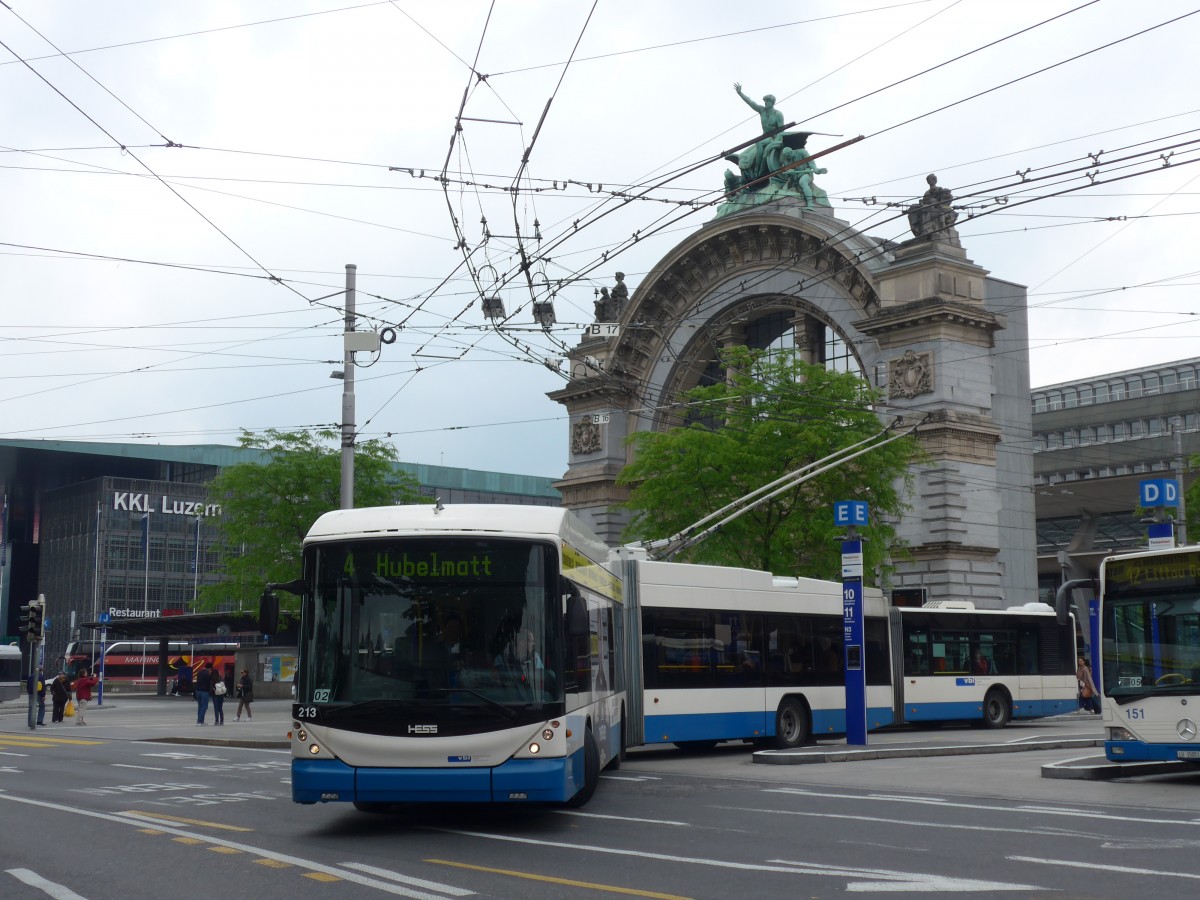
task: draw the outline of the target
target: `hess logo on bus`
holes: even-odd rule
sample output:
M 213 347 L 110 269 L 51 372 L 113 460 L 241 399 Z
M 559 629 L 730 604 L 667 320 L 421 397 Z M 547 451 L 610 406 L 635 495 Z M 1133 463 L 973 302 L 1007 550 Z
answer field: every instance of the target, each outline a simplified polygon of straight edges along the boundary
M 438 733 L 438 726 L 434 724 L 427 725 L 409 725 L 406 730 L 409 734 L 432 735 Z

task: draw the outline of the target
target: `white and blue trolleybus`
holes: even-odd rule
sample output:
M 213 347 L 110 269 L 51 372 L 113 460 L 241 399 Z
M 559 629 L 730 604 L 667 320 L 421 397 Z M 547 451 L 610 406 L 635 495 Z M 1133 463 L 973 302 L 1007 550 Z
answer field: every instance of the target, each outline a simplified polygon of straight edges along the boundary
M 641 665 L 631 676 L 629 736 L 631 744 L 673 743 L 687 750 L 703 749 L 727 740 L 742 740 L 785 749 L 846 731 L 844 634 L 842 584 L 830 581 L 776 576 L 762 571 L 646 560 L 637 550 L 628 550 L 621 570 L 627 603 L 640 629 Z M 877 588 L 864 591 L 864 659 L 868 729 L 908 723 L 968 722 L 1000 728 L 1013 719 L 1055 715 L 1076 710 L 1074 625 L 1058 625 L 1053 607 L 1039 603 L 1002 610 L 976 609 L 970 601 L 949 601 L 917 608 L 891 607 Z
M 619 765 L 624 739 L 624 645 L 620 582 L 604 565 L 608 549 L 567 510 L 538 506 L 438 505 L 335 510 L 320 517 L 304 539 L 299 655 L 292 739 L 292 792 L 297 803 L 345 801 L 368 811 L 396 803 L 552 803 L 582 806 L 594 793 L 602 767 Z
M 1111 760 L 1177 760 L 1200 762 L 1200 547 L 1195 546 L 1113 555 L 1101 561 L 1100 578 L 1101 659 L 1098 679 L 1106 737 L 1106 756 Z

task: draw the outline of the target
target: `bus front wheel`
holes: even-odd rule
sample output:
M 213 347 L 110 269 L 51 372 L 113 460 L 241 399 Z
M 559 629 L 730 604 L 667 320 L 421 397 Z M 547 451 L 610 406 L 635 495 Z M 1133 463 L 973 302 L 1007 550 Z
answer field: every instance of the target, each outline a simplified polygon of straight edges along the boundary
M 986 728 L 1002 728 L 1008 723 L 1011 717 L 1011 710 L 1007 696 L 1002 691 L 993 689 L 985 695 L 983 707 L 983 722 Z
M 802 746 L 808 741 L 809 733 L 807 712 L 802 702 L 789 698 L 782 701 L 777 711 L 776 720 L 776 746 L 780 749 L 790 749 Z
M 590 727 L 585 730 L 584 747 L 584 783 L 580 790 L 564 804 L 569 808 L 578 808 L 584 806 L 592 797 L 598 784 L 600 769 L 600 761 L 598 744 Z

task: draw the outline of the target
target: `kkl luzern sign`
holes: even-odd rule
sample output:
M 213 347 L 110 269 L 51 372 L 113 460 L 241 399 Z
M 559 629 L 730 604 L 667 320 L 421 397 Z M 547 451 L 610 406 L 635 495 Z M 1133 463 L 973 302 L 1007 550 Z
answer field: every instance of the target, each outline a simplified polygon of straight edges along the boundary
M 202 501 L 172 499 L 166 495 L 161 495 L 158 507 L 153 507 L 151 497 L 149 493 L 114 492 L 113 509 L 147 513 L 154 512 L 171 515 L 211 517 L 221 515 L 221 506 L 217 504 L 207 504 Z

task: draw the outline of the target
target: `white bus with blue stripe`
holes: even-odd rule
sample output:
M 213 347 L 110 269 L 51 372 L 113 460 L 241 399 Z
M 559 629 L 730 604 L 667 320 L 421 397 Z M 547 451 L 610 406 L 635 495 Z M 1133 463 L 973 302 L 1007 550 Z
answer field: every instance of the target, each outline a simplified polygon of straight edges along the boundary
M 744 740 L 781 748 L 797 747 L 817 737 L 843 734 L 846 730 L 842 585 L 836 582 L 773 576 L 766 572 L 645 560 L 634 550 L 622 568 L 628 608 L 639 611 L 641 654 L 640 691 L 630 690 L 633 743 L 673 743 L 684 749 L 703 749 L 727 740 Z M 864 648 L 868 729 L 898 724 L 967 721 L 1000 728 L 1012 718 L 1031 718 L 1075 711 L 1074 630 L 1057 624 L 1053 609 L 1043 604 L 1001 611 L 976 610 L 969 602 L 918 608 L 889 607 L 880 591 L 867 588 L 864 593 Z
M 1102 560 L 1100 575 L 1101 662 L 1095 679 L 1101 695 L 1107 757 L 1114 761 L 1143 760 L 1169 760 L 1200 763 L 1200 547 L 1193 545 L 1180 548 L 1115 555 Z
M 292 740 L 292 793 L 296 803 L 348 802 L 374 811 L 397 803 L 542 803 L 583 805 L 594 792 L 602 767 L 619 765 L 624 739 L 624 640 L 620 582 L 604 567 L 608 549 L 567 510 L 534 506 L 442 505 L 339 510 L 322 515 L 304 540 L 299 660 Z

